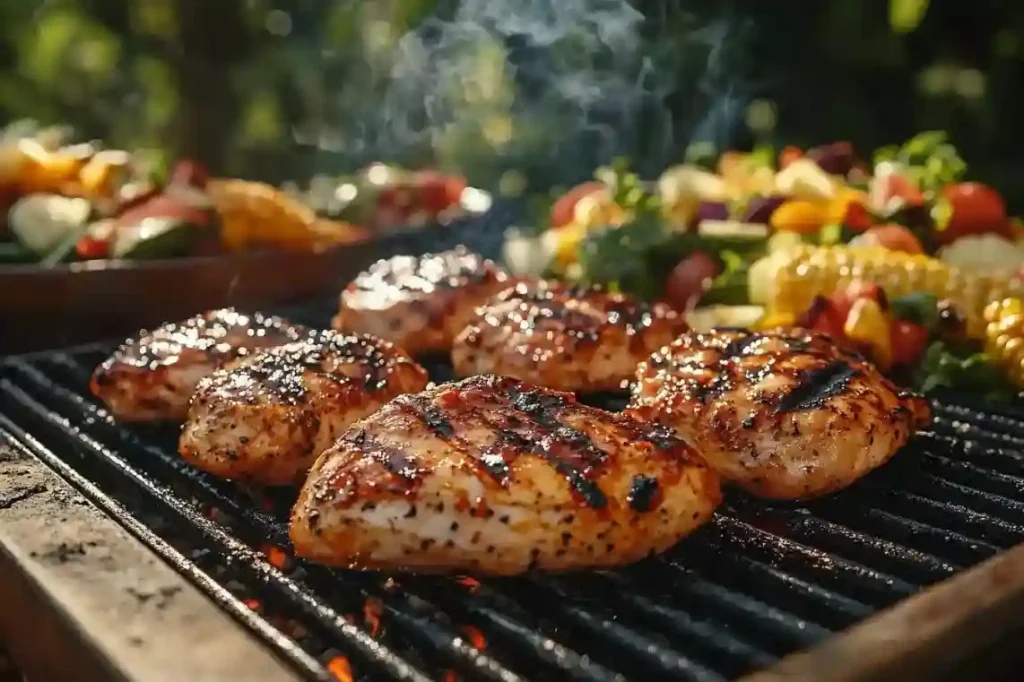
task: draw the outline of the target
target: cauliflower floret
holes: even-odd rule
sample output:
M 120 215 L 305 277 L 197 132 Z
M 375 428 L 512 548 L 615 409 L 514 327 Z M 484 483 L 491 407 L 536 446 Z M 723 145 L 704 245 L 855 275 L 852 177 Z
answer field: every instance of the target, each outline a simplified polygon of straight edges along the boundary
M 1024 250 L 1015 243 L 995 234 L 983 234 L 963 237 L 938 251 L 938 258 L 948 265 L 966 270 L 984 270 L 990 272 L 1015 272 L 1024 267 Z

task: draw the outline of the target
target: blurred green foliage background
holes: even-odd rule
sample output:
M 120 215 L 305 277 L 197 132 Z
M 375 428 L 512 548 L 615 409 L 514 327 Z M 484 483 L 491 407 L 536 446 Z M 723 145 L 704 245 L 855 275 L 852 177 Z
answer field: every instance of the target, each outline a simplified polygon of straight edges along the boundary
M 28 117 L 47 123 L 70 123 L 86 138 L 100 138 L 109 145 L 201 159 L 214 171 L 276 182 L 350 170 L 375 159 L 459 170 L 479 185 L 545 188 L 577 181 L 616 154 L 628 154 L 644 173 L 652 174 L 679 159 L 693 139 L 708 140 L 721 147 L 851 140 L 863 150 L 900 141 L 921 129 L 947 129 L 970 165 L 971 175 L 1002 188 L 1012 206 L 1024 211 L 1024 181 L 1018 170 L 1024 144 L 1015 124 L 1023 119 L 1024 3 L 940 0 L 729 0 L 136 0 L 10 0 L 0 3 L 0 123 Z

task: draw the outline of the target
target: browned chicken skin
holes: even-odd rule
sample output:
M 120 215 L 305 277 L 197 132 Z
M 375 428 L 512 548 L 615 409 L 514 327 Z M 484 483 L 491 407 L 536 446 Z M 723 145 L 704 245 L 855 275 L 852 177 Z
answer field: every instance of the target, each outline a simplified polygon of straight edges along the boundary
M 633 378 L 638 363 L 688 329 L 682 315 L 664 304 L 645 304 L 626 294 L 611 294 L 595 289 L 574 288 L 559 282 L 524 282 L 504 291 L 480 308 L 455 341 L 452 353 L 453 366 L 460 376 L 490 373 L 509 376 L 555 389 L 571 391 L 611 391 L 625 388 Z
M 534 386 L 507 377 L 479 376 L 398 398 L 355 425 L 316 462 L 292 512 L 291 537 L 298 554 L 322 563 L 359 568 L 516 574 L 533 567 L 556 570 L 625 564 L 666 549 L 709 519 L 721 498 L 718 478 L 697 454 L 665 428 L 579 404 L 574 396 Z
M 179 443 L 179 451 L 192 464 L 220 476 L 266 485 L 284 485 L 299 482 L 318 455 L 352 424 L 401 393 L 422 391 L 428 381 L 426 371 L 399 349 L 386 342 L 364 335 L 340 335 L 328 330 L 305 340 L 252 355 L 203 379 L 197 387 Z
M 839 349 L 829 336 L 797 328 L 758 333 L 730 330 L 686 334 L 639 367 L 630 412 L 640 418 L 652 419 L 672 427 L 678 436 L 693 445 L 724 478 L 758 496 L 785 499 L 809 498 L 844 488 L 889 459 L 916 430 L 930 423 L 930 407 L 924 399 L 901 392 L 865 359 Z
M 331 325 L 338 331 L 369 333 L 394 343 L 414 354 L 450 351 L 452 341 L 478 305 L 510 284 L 509 275 L 492 262 L 461 247 L 452 250 L 420 256 L 398 256 L 378 262 L 355 279 L 341 294 L 339 311 Z
M 90 385 L 92 392 L 105 403 L 116 418 L 123 421 L 179 420 L 185 417 L 190 399 L 199 380 L 225 364 L 256 349 L 276 346 L 299 340 L 306 331 L 279 318 L 258 313 L 247 315 L 229 308 L 210 311 L 180 322 L 168 323 L 152 331 L 144 330 L 121 345 L 117 351 L 94 371 Z

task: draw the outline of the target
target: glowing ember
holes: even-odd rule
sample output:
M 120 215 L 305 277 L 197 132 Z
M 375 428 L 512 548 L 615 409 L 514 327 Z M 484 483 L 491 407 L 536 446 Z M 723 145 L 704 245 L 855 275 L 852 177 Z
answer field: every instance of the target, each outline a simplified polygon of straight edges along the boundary
M 340 682 L 353 682 L 354 678 L 350 662 L 345 656 L 339 655 L 332 658 L 328 663 L 326 667 L 333 677 Z
M 291 556 L 285 551 L 279 547 L 267 544 L 262 546 L 260 550 L 267 558 L 268 562 L 275 567 L 281 570 L 286 570 L 290 567 Z
M 257 599 L 253 598 L 249 598 L 244 600 L 243 602 L 247 608 L 254 611 L 260 608 L 261 602 Z
M 460 682 L 460 679 L 455 671 L 449 669 L 444 675 L 443 682 Z
M 457 582 L 467 588 L 471 591 L 475 591 L 479 589 L 481 585 L 479 581 L 471 577 L 467 576 L 463 576 L 456 579 Z
M 375 636 L 379 633 L 381 624 L 381 616 L 383 612 L 383 605 L 378 599 L 369 598 L 364 602 L 363 609 L 363 615 L 364 621 L 369 629 L 371 635 Z
M 469 643 L 477 650 L 482 652 L 486 646 L 486 640 L 482 632 L 474 626 L 464 626 L 462 629 Z

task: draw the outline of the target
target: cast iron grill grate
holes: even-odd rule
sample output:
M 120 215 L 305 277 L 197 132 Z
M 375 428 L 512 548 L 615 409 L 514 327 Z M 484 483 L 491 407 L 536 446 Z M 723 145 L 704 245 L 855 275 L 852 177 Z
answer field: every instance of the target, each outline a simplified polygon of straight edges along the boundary
M 286 524 L 292 495 L 282 491 L 263 493 L 212 478 L 187 466 L 176 451 L 173 427 L 121 427 L 87 394 L 88 373 L 112 348 L 96 346 L 11 358 L 0 363 L 0 429 L 55 468 L 82 476 L 102 490 L 110 513 L 131 515 L 154 532 L 156 547 L 312 679 L 397 680 L 708 680 L 731 679 L 812 644 L 915 592 L 1024 540 L 1024 412 L 937 403 L 933 430 L 920 435 L 890 464 L 843 493 L 806 505 L 768 505 L 733 493 L 713 522 L 664 556 L 619 571 L 503 580 L 437 577 L 404 577 L 328 570 L 290 558 Z M 333 303 L 290 312 L 298 323 L 325 324 Z M 447 379 L 448 367 L 431 366 L 434 380 Z

